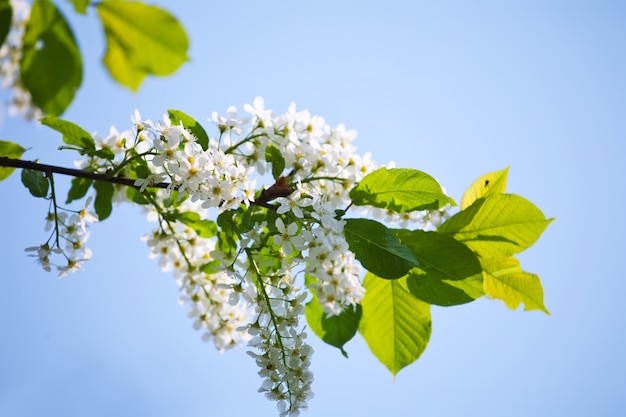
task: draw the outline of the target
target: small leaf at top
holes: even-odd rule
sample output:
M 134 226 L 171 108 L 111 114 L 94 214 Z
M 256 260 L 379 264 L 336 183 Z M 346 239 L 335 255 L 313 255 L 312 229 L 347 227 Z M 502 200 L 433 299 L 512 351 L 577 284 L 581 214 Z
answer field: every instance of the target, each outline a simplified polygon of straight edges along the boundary
M 170 119 L 172 125 L 177 125 L 182 121 L 183 126 L 193 134 L 196 138 L 196 142 L 201 146 L 203 150 L 207 151 L 209 144 L 209 139 L 208 135 L 205 130 L 195 119 L 183 112 L 178 110 L 172 110 L 168 110 L 168 115 Z
M 83 14 L 87 14 L 87 8 L 92 0 L 67 0 L 70 2 L 74 5 L 74 8 L 75 12 Z
M 55 116 L 62 114 L 70 104 L 82 82 L 82 58 L 71 28 L 63 16 L 53 3 L 48 0 L 37 0 L 32 5 L 30 17 L 25 29 L 20 67 L 21 80 L 25 88 L 30 92 L 34 104 L 42 110 L 44 114 Z
M 8 141 L 4 141 L 0 140 L 0 157 L 6 157 L 14 159 L 20 159 L 26 149 L 18 144 Z M 0 181 L 5 179 L 9 177 L 16 168 L 10 167 L 0 167 Z
M 140 2 L 118 1 L 105 1 L 97 3 L 96 8 L 105 32 L 107 47 L 103 62 L 111 75 L 116 81 L 129 88 L 136 91 L 147 74 L 163 76 L 172 74 L 188 59 L 187 52 L 189 45 L 188 37 L 183 27 L 172 15 L 156 6 L 148 5 Z
M 442 208 L 447 205 L 456 205 L 453 199 L 444 194 L 442 188 L 434 178 L 423 172 L 412 169 L 388 169 L 383 167 L 365 176 L 350 192 L 350 197 L 355 205 L 368 205 L 403 213 L 419 210 L 434 210 Z
M 486 174 L 477 179 L 465 192 L 461 201 L 461 210 L 463 210 L 470 206 L 473 202 L 479 198 L 485 197 L 491 194 L 500 193 L 504 193 L 506 189 L 507 179 L 509 167 L 502 170 Z
M 424 351 L 429 341 L 432 326 L 430 311 L 430 305 L 419 300 L 410 293 L 407 287 L 406 278 L 394 280 L 381 279 L 371 273 L 367 273 L 363 283 L 366 290 L 362 303 L 362 315 L 359 327 L 359 331 L 367 343 L 373 354 L 395 375 L 402 369 L 417 360 Z
M 49 186 L 49 182 L 44 173 L 39 171 L 28 169 L 23 169 L 21 178 L 23 183 L 34 197 L 46 198 L 48 195 Z
M 47 116 L 40 119 L 41 123 L 63 134 L 62 139 L 64 143 L 88 150 L 95 150 L 95 141 L 89 133 L 79 126 L 71 122 L 51 116 Z
M 344 234 L 351 250 L 362 265 L 369 271 L 382 278 L 389 279 L 396 279 L 402 277 L 413 267 L 418 265 L 418 261 L 408 247 L 400 243 L 395 235 L 384 225 L 376 221 L 367 219 L 346 219 Z

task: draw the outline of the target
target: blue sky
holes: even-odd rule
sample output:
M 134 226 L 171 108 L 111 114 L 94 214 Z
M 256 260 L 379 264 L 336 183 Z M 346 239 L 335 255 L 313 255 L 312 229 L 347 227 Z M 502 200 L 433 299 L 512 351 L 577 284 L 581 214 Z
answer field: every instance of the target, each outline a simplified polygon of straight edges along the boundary
M 334 124 L 343 123 L 359 132 L 356 144 L 361 152 L 372 151 L 375 161 L 423 170 L 435 176 L 458 202 L 465 188 L 478 176 L 511 165 L 508 190 L 532 200 L 549 217 L 556 217 L 538 243 L 520 256 L 523 268 L 541 276 L 550 317 L 538 312 L 509 311 L 501 302 L 482 299 L 465 306 L 433 309 L 433 332 L 429 346 L 418 362 L 401 371 L 394 380 L 358 336 L 346 346 L 350 359 L 314 339 L 315 397 L 306 416 L 362 415 L 487 416 L 619 415 L 626 405 L 624 394 L 624 279 L 620 261 L 625 177 L 619 171 L 625 157 L 626 57 L 624 50 L 626 6 L 619 1 L 435 2 L 418 1 L 356 2 L 199 2 L 185 1 L 158 3 L 172 11 L 186 27 L 191 39 L 190 62 L 171 78 L 149 78 L 135 95 L 112 82 L 99 63 L 105 47 L 95 11 L 80 17 L 61 4 L 75 31 L 85 60 L 84 84 L 64 117 L 91 131 L 108 132 L 110 124 L 126 130 L 135 107 L 146 117 L 157 119 L 169 108 L 182 110 L 200 120 L 233 104 L 241 108 L 261 94 L 269 107 L 283 113 L 292 101 Z M 148 248 L 138 238 L 152 228 L 137 209 L 123 205 L 106 221 L 93 227 L 89 243 L 95 254 L 84 271 L 60 281 L 36 267 L 22 249 L 41 243 L 47 203 L 30 197 L 15 175 L 0 184 L 0 257 L 3 289 L 0 293 L 0 416 L 274 416 L 275 406 L 256 391 L 261 381 L 245 349 L 219 354 L 193 330 L 185 308 L 177 305 L 178 291 L 173 279 L 148 258 Z M 24 157 L 70 166 L 74 156 L 56 151 L 61 140 L 54 131 L 4 116 L 0 137 L 32 148 Z

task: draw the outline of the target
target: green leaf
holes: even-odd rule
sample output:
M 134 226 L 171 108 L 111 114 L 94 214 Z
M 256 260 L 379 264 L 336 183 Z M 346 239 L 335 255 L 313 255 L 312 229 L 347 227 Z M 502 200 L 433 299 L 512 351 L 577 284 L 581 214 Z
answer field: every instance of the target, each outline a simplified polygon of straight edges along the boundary
M 531 246 L 539 237 L 553 219 L 546 219 L 542 212 L 531 202 L 517 195 L 509 194 L 493 194 L 480 198 L 469 207 L 453 216 L 441 225 L 437 231 L 451 235 L 465 244 L 482 258 L 504 258 L 522 251 Z
M 368 272 L 365 277 L 363 284 L 366 290 L 362 303 L 362 316 L 359 326 L 359 331 L 364 338 L 373 354 L 395 375 L 406 366 L 416 361 L 426 348 L 431 334 L 431 326 L 430 305 L 419 300 L 410 293 L 407 287 L 406 278 L 391 280 L 382 279 Z
M 365 268 L 379 277 L 387 279 L 396 279 L 402 277 L 413 267 L 418 265 L 418 261 L 413 254 L 410 249 L 400 243 L 394 233 L 384 225 L 376 221 L 367 219 L 347 219 L 344 228 L 344 233 L 350 249 Z
M 206 219 L 202 219 L 198 213 L 194 212 L 185 212 L 181 213 L 176 213 L 175 219 L 179 221 L 192 228 L 200 237 L 205 238 L 209 238 L 213 237 L 217 235 L 217 227 L 215 222 Z
M 38 0 L 33 3 L 29 20 L 26 27 L 23 42 L 23 53 L 20 64 L 21 80 L 26 89 L 30 92 L 34 104 L 46 114 L 56 116 L 62 114 L 70 104 L 82 82 L 82 58 L 77 44 L 69 24 L 53 3 L 48 0 Z
M 266 161 L 272 165 L 272 175 L 274 179 L 278 179 L 284 171 L 285 167 L 285 160 L 280 150 L 272 145 L 268 145 L 265 151 L 265 155 Z
M 74 8 L 75 12 L 82 14 L 86 14 L 87 12 L 87 8 L 92 0 L 67 0 L 74 5 Z
M 149 74 L 162 76 L 172 74 L 188 59 L 187 54 L 189 43 L 188 38 L 181 24 L 169 13 L 155 6 L 147 5 L 140 2 L 114 1 L 104 1 L 97 4 L 96 8 L 104 29 L 108 48 L 102 61 L 116 81 L 133 90 L 137 90 L 145 76 Z
M 465 192 L 461 201 L 461 209 L 463 210 L 470 206 L 475 201 L 479 198 L 485 197 L 492 194 L 503 193 L 506 191 L 507 179 L 509 167 L 502 170 L 486 174 L 477 179 Z
M 63 134 L 62 139 L 64 143 L 84 149 L 95 150 L 95 142 L 90 133 L 79 126 L 71 122 L 51 116 L 47 116 L 40 119 L 41 123 Z
M 10 30 L 12 22 L 12 8 L 9 0 L 0 0 L 0 45 L 3 45 Z
M 347 307 L 341 314 L 334 316 L 329 316 L 323 311 L 323 307 L 313 290 L 313 298 L 305 305 L 305 311 L 307 322 L 312 331 L 322 340 L 326 343 L 338 348 L 345 357 L 349 357 L 343 347 L 346 343 L 352 339 L 357 332 L 362 313 L 362 309 L 359 304 L 354 308 Z
M 173 125 L 177 125 L 182 121 L 183 126 L 193 134 L 196 138 L 197 143 L 201 145 L 202 149 L 206 151 L 209 145 L 209 137 L 205 130 L 195 119 L 181 111 L 177 110 L 172 110 L 168 110 L 168 115 L 172 124 Z
M 89 179 L 76 177 L 72 179 L 71 184 L 72 184 L 70 189 L 68 192 L 68 196 L 66 202 L 68 204 L 76 200 L 83 198 L 86 194 L 90 186 L 92 185 L 93 181 Z
M 520 304 L 524 303 L 524 310 L 540 310 L 550 315 L 544 304 L 543 297 L 543 289 L 539 278 L 537 275 L 522 271 L 519 261 L 512 257 L 504 259 L 493 259 L 483 261 L 484 277 L 484 288 L 488 296 L 504 301 L 505 305 L 514 310 L 518 308 Z
M 350 192 L 350 197 L 355 205 L 368 205 L 404 213 L 417 210 L 432 210 L 439 209 L 449 204 L 455 206 L 454 200 L 444 194 L 438 182 L 428 174 L 414 169 L 388 169 L 383 167 L 365 176 Z
M 407 282 L 408 287 L 412 294 L 423 301 L 433 304 L 445 306 L 457 305 L 469 302 L 483 295 L 482 284 L 482 270 L 480 262 L 476 256 L 467 246 L 450 236 L 435 232 L 427 232 L 419 230 L 411 231 L 402 229 L 394 231 L 400 242 L 409 248 L 418 260 L 420 264 L 409 271 Z
M 48 196 L 49 184 L 48 180 L 43 172 L 27 169 L 23 169 L 21 177 L 23 183 L 34 197 L 38 197 L 45 198 Z
M 112 200 L 114 192 L 114 185 L 111 183 L 101 181 L 97 181 L 92 185 L 96 192 L 96 197 L 94 202 L 94 206 L 96 213 L 99 217 L 99 221 L 102 221 L 109 217 L 112 211 Z
M 14 159 L 20 159 L 26 149 L 18 144 L 8 141 L 4 141 L 0 140 L 0 157 L 6 157 Z M 0 181 L 5 179 L 9 177 L 13 172 L 16 169 L 12 167 L 0 167 Z

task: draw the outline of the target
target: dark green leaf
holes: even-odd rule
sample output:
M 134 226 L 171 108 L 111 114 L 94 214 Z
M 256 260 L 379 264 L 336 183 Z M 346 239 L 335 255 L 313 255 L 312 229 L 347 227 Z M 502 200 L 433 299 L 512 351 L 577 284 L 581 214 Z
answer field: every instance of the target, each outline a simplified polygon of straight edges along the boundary
M 133 187 L 126 187 L 126 198 L 131 201 L 138 204 L 142 205 L 146 205 L 150 203 L 150 201 L 142 194 L 145 193 L 150 193 L 150 191 L 146 189 L 143 193 Z
M 22 155 L 26 149 L 18 144 L 12 142 L 0 140 L 0 157 L 6 157 L 14 159 L 20 159 Z M 0 181 L 5 179 L 9 177 L 15 169 L 11 167 L 0 167 Z
M 320 303 L 318 298 L 312 290 L 313 298 L 306 305 L 305 312 L 308 325 L 315 334 L 326 343 L 338 348 L 345 357 L 349 357 L 343 347 L 347 342 L 353 338 L 357 331 L 362 312 L 362 307 L 358 304 L 355 308 L 349 307 L 340 314 L 335 316 L 329 316 L 323 311 L 323 307 Z
M 92 0 L 67 0 L 70 2 L 74 5 L 74 9 L 77 13 L 86 14 L 87 12 L 87 8 Z
M 46 198 L 48 195 L 49 186 L 49 182 L 43 172 L 27 169 L 23 169 L 21 177 L 23 183 L 34 197 Z
M 12 8 L 10 4 L 9 0 L 0 0 L 0 45 L 3 45 L 10 30 L 12 21 Z
M 467 303 L 485 294 L 482 288 L 482 269 L 479 261 L 475 254 L 466 246 L 452 237 L 435 232 L 400 230 L 394 230 L 396 235 L 401 243 L 408 247 L 419 261 L 419 265 L 413 268 L 408 274 L 407 283 L 409 289 L 413 295 L 426 302 L 437 305 L 448 306 Z
M 350 249 L 365 268 L 379 277 L 389 279 L 396 279 L 402 277 L 413 267 L 418 265 L 418 261 L 413 254 L 410 249 L 400 243 L 392 231 L 382 224 L 376 221 L 367 219 L 346 219 L 346 224 L 344 228 L 344 233 Z
M 265 155 L 266 161 L 272 165 L 272 174 L 275 179 L 279 178 L 283 172 L 285 168 L 285 161 L 283 156 L 279 149 L 272 145 L 268 145 L 266 148 Z
M 181 111 L 177 110 L 168 110 L 168 114 L 172 125 L 179 125 L 180 122 L 182 122 L 183 126 L 189 131 L 196 137 L 196 142 L 201 145 L 202 149 L 206 151 L 209 145 L 209 139 L 208 135 L 205 130 L 195 119 Z
M 456 205 L 455 201 L 444 194 L 438 182 L 428 174 L 414 169 L 388 169 L 383 167 L 365 176 L 350 192 L 350 197 L 355 205 L 368 205 L 401 213 L 419 210 L 432 210 L 439 209 L 449 204 Z
M 81 178 L 77 177 L 72 179 L 71 183 L 72 185 L 68 192 L 68 196 L 66 202 L 68 204 L 85 196 L 90 186 L 92 185 L 93 181 L 89 179 Z
M 33 3 L 29 20 L 26 27 L 23 42 L 23 53 L 20 65 L 21 79 L 23 84 L 31 94 L 33 103 L 48 115 L 57 116 L 63 113 L 72 101 L 77 90 L 82 82 L 82 58 L 70 26 L 54 4 L 48 0 L 38 0 Z
M 79 126 L 71 122 L 51 116 L 47 116 L 40 119 L 41 123 L 63 134 L 62 139 L 64 143 L 88 150 L 95 150 L 95 141 L 89 133 Z
M 102 62 L 116 81 L 133 90 L 137 90 L 147 74 L 159 75 L 169 75 L 176 71 L 188 58 L 187 53 L 189 42 L 184 29 L 178 21 L 170 14 L 156 6 L 147 5 L 140 2 L 118 1 L 105 1 L 97 3 L 96 7 L 104 29 L 108 48 Z
M 93 186 L 96 192 L 96 197 L 94 203 L 94 207 L 100 221 L 102 221 L 109 217 L 112 211 L 112 200 L 114 192 L 114 188 L 113 184 L 106 182 L 100 181 L 96 181 Z

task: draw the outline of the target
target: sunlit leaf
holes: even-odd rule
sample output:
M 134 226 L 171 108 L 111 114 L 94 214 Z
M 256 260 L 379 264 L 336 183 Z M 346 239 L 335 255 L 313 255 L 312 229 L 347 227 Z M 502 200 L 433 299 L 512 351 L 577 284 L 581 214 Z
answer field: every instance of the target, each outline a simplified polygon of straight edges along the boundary
M 81 54 L 69 24 L 53 3 L 48 0 L 38 0 L 33 3 L 29 20 L 26 27 L 23 42 L 23 52 L 20 64 L 21 80 L 26 89 L 30 92 L 34 104 L 48 115 L 57 116 L 63 113 L 72 101 L 77 90 L 82 82 L 82 61 Z
M 4 141 L 0 140 L 0 157 L 6 157 L 14 159 L 18 159 L 22 156 L 26 149 L 18 144 L 8 141 Z M 9 177 L 13 172 L 16 168 L 8 167 L 0 167 L 0 181 L 5 179 Z
M 519 261 L 512 257 L 503 259 L 489 260 L 483 260 L 484 278 L 484 285 L 485 291 L 490 297 L 502 300 L 510 309 L 517 309 L 520 304 L 524 303 L 524 310 L 540 310 L 550 315 L 544 304 L 543 297 L 543 289 L 539 278 L 537 275 L 522 271 Z
M 380 277 L 388 279 L 396 279 L 405 275 L 410 269 L 419 263 L 411 251 L 405 246 L 401 244 L 391 230 L 382 224 L 373 220 L 365 219 L 346 219 L 346 224 L 344 228 L 344 234 L 351 250 L 362 265 L 369 271 Z
M 40 119 L 41 123 L 63 134 L 62 140 L 65 144 L 76 146 L 80 148 L 95 150 L 95 142 L 90 133 L 79 126 L 71 122 L 51 116 L 47 116 Z
M 461 209 L 463 210 L 470 206 L 475 201 L 479 198 L 485 197 L 491 194 L 502 193 L 506 192 L 507 179 L 509 167 L 502 170 L 486 174 L 477 179 L 465 192 L 461 201 Z
M 137 90 L 146 75 L 169 75 L 176 71 L 188 58 L 187 53 L 189 42 L 184 29 L 181 25 L 172 15 L 156 6 L 148 5 L 141 2 L 113 1 L 97 2 L 96 7 L 104 29 L 107 43 L 107 47 L 103 62 L 114 79 L 123 85 L 133 90 Z
M 453 199 L 445 195 L 438 182 L 428 174 L 414 169 L 388 169 L 383 167 L 365 176 L 350 192 L 350 197 L 355 205 L 368 205 L 391 210 L 402 213 L 418 210 L 430 210 L 439 209 L 449 204 L 456 205 Z
M 203 150 L 207 151 L 209 144 L 209 139 L 208 135 L 203 127 L 195 119 L 183 112 L 179 110 L 172 110 L 168 110 L 168 115 L 172 124 L 173 125 L 177 125 L 182 121 L 183 126 L 193 134 L 196 138 L 196 142 L 201 146 Z
M 381 279 L 369 272 L 365 277 L 363 284 L 366 290 L 362 303 L 362 316 L 359 326 L 359 331 L 364 338 L 373 354 L 395 375 L 406 366 L 416 361 L 426 348 L 431 334 L 431 326 L 430 305 L 419 300 L 410 293 L 406 284 L 406 278 L 394 280 Z
M 91 2 L 91 0 L 67 0 L 70 2 L 74 5 L 74 9 L 77 13 L 86 14 L 87 12 L 87 8 Z
M 511 194 L 492 194 L 477 200 L 469 207 L 453 216 L 441 225 L 438 230 L 442 233 L 449 234 L 465 244 L 482 258 L 503 258 L 520 252 L 531 246 L 539 237 L 553 219 L 547 219 L 544 215 L 534 204 L 520 196 Z

